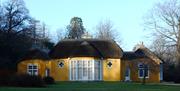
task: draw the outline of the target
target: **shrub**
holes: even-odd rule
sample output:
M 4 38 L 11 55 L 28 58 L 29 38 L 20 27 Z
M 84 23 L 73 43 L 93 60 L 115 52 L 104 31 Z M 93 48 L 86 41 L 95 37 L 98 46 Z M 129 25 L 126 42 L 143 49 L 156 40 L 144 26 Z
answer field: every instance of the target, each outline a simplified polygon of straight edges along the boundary
M 0 69 L 0 86 L 7 86 L 9 81 L 9 78 L 16 73 L 15 72 L 14 70 L 6 69 Z
M 176 67 L 174 74 L 173 73 L 174 77 L 173 78 L 175 83 L 180 83 L 180 64 L 177 66 Z
M 9 77 L 8 75 L 0 75 L 0 86 L 7 86 L 8 85 Z
M 46 84 L 54 84 L 55 82 L 54 83 L 54 78 L 53 78 L 49 76 L 48 77 L 44 77 L 43 79 Z
M 15 75 L 11 77 L 9 81 L 9 84 L 8 85 L 12 86 L 27 87 L 44 87 L 45 85 L 45 84 L 42 78 L 39 76 L 24 75 Z
M 174 64 L 170 64 L 166 63 L 162 66 L 164 66 L 163 69 L 163 77 L 164 75 L 163 80 L 169 82 L 175 81 L 174 80 L 175 66 Z

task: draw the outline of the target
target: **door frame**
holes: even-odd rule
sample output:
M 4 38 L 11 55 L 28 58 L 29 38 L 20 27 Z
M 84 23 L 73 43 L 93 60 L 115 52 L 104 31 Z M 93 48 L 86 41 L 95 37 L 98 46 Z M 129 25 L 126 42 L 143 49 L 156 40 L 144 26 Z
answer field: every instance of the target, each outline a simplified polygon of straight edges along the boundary
M 129 67 L 126 68 L 126 70 L 125 70 L 125 81 L 131 81 L 131 71 Z M 127 76 L 127 73 L 128 73 L 128 76 Z M 128 71 L 128 72 L 127 71 Z M 127 73 L 126 73 L 127 72 Z

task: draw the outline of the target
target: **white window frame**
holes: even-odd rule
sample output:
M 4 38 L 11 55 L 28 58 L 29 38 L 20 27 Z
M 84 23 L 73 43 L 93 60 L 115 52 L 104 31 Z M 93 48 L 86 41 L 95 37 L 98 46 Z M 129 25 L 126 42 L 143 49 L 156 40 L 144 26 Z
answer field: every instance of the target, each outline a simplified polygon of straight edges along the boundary
M 72 81 L 88 81 L 86 80 L 91 81 L 97 80 L 96 78 L 95 80 L 95 67 L 94 69 L 95 65 L 95 61 L 99 61 L 100 63 L 99 67 L 100 65 L 100 70 L 99 68 L 100 72 L 99 75 L 101 76 L 98 78 L 98 81 L 102 80 L 102 61 L 101 60 L 70 60 L 69 63 L 69 80 Z M 80 62 L 82 67 L 83 64 L 83 62 L 87 62 L 86 65 L 87 66 L 89 67 L 85 67 L 87 68 L 87 76 L 90 76 L 91 75 L 92 76 L 91 79 L 88 78 L 86 79 L 81 78 L 83 79 L 79 79 L 78 74 L 80 73 L 77 74 L 78 71 L 77 71 L 79 67 L 75 69 L 73 69 L 73 72 L 72 70 L 72 66 L 74 68 L 74 66 L 77 66 L 78 61 L 82 61 Z M 74 71 L 76 75 L 76 78 L 74 79 L 73 75 Z M 91 71 L 90 75 L 89 75 L 88 71 L 89 73 L 89 68 L 90 68 L 92 72 Z M 82 73 L 81 71 L 82 75 L 83 77 L 83 73 L 84 69 L 82 68 Z M 88 66 L 88 61 L 90 61 L 90 64 L 92 64 Z
M 144 72 L 144 68 L 139 68 L 141 67 L 139 66 L 144 64 L 140 63 L 138 65 L 138 78 L 143 78 L 145 74 Z M 147 76 L 144 78 L 149 78 L 149 74 L 150 76 L 149 71 L 149 67 L 148 65 Z M 140 69 L 143 70 L 143 76 L 140 76 Z
M 27 74 L 32 75 L 38 75 L 38 66 L 37 64 L 28 64 L 27 67 Z M 29 69 L 29 66 L 32 66 L 32 69 Z M 33 74 L 34 72 L 33 71 L 35 71 L 36 70 L 36 71 L 37 73 Z M 36 67 L 36 68 L 35 70 L 34 67 L 35 65 Z M 30 70 L 32 70 L 32 72 L 31 74 Z

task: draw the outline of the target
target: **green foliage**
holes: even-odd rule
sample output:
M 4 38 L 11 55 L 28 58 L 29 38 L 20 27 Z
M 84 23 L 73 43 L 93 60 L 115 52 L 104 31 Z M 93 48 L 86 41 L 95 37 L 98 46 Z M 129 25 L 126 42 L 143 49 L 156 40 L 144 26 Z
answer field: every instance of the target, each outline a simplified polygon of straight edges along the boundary
M 171 63 L 166 62 L 164 63 L 163 72 L 164 73 L 163 76 L 164 76 L 163 79 L 164 81 L 171 82 L 180 83 L 180 65 L 176 65 Z
M 6 75 L 8 76 L 5 75 L 1 76 L 0 81 L 1 81 L 0 84 L 2 86 L 10 86 L 25 87 L 44 87 L 45 85 L 44 81 L 43 80 L 40 76 L 33 76 L 24 74 L 22 75 Z
M 39 76 L 24 75 L 17 75 L 13 76 L 10 78 L 9 85 L 12 86 L 27 87 L 44 87 L 45 85 L 45 84 L 42 78 Z
M 5 74 L 2 75 L 1 73 L 0 78 L 0 86 L 7 86 L 8 85 L 9 77 L 10 79 L 9 75 Z
M 80 39 L 85 32 L 85 28 L 84 28 L 82 19 L 79 17 L 73 17 L 70 22 L 70 25 L 67 26 L 68 33 L 66 34 L 68 34 L 67 37 L 69 39 Z
M 174 80 L 175 67 L 175 65 L 173 64 L 164 63 L 164 68 L 163 66 L 164 70 L 163 68 L 164 74 L 164 80 L 167 81 L 174 81 L 173 78 Z
M 176 83 L 180 83 L 180 64 L 176 66 L 174 74 L 173 73 L 174 79 L 175 84 Z
M 40 26 L 44 28 L 42 30 L 41 32 L 43 33 L 37 32 L 36 27 L 38 26 L 36 26 L 39 21 L 38 21 L 34 19 L 30 16 L 27 8 L 26 8 L 24 3 L 23 0 L 8 0 L 8 1 L 2 4 L 2 6 L 0 6 L 0 52 L 0 69 L 11 69 L 16 70 L 16 65 L 18 61 L 19 60 L 23 57 L 26 52 L 33 47 L 44 48 L 44 45 L 47 49 L 51 49 L 54 45 L 45 35 L 45 24 Z
M 25 6 L 23 0 L 10 0 L 8 1 L 0 7 L 0 18 L 1 16 L 0 23 L 0 60 L 0 68 L 8 68 L 15 69 L 16 63 L 17 61 L 31 46 L 32 42 L 29 37 L 29 33 L 30 33 L 28 22 L 30 18 L 29 15 L 28 11 Z
M 44 77 L 43 79 L 46 84 L 54 84 L 55 83 L 54 78 L 53 78 L 49 76 L 48 77 Z
M 14 33 L 0 32 L 0 52 L 1 50 L 0 55 L 0 68 L 6 68 L 15 69 L 17 60 L 19 60 L 28 49 L 31 48 L 32 42 L 28 36 L 22 34 L 14 35 Z

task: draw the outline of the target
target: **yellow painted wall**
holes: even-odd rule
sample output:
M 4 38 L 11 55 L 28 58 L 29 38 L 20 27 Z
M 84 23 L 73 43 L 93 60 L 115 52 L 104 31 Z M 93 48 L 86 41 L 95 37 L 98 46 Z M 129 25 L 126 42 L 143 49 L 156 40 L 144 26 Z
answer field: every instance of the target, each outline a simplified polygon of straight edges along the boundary
M 55 60 L 51 60 L 51 70 L 50 68 L 51 75 L 55 80 L 56 81 L 68 81 L 69 79 L 69 64 L 68 59 L 53 59 Z M 58 66 L 59 62 L 63 62 L 64 64 L 65 65 L 61 68 L 60 66 L 59 68 L 59 64 Z
M 138 78 L 138 66 L 137 66 L 139 62 L 141 62 L 146 61 L 150 63 L 149 78 L 145 81 L 150 82 L 160 82 L 160 72 L 159 63 L 155 62 L 152 61 L 154 60 L 147 59 L 141 58 L 143 59 L 129 60 L 111 59 L 106 59 L 102 60 L 102 77 L 103 81 L 124 81 L 125 79 L 125 71 L 126 67 L 130 67 L 131 73 L 130 72 L 131 77 L 130 77 L 132 81 L 137 82 L 141 82 L 142 79 Z M 37 64 L 38 66 L 38 74 L 43 77 L 45 76 L 45 69 L 48 68 L 50 69 L 50 76 L 52 76 L 55 80 L 56 81 L 69 81 L 69 65 L 70 61 L 68 60 L 99 60 L 101 59 L 90 57 L 72 57 L 74 58 L 59 59 L 55 59 L 47 61 L 39 60 L 38 59 L 32 60 L 26 60 L 19 63 L 17 67 L 19 75 L 20 74 L 26 74 L 27 72 L 27 65 L 30 64 Z M 59 62 L 63 62 L 64 64 L 65 65 L 61 68 L 58 66 Z M 110 69 L 107 64 L 108 62 L 112 62 L 112 66 Z
M 152 60 L 144 58 L 140 58 L 142 59 L 130 60 L 124 60 L 122 61 L 121 70 L 122 71 L 121 75 L 121 79 L 124 80 L 125 80 L 125 71 L 128 66 L 130 69 L 130 79 L 134 82 L 142 82 L 142 78 L 139 78 L 138 75 L 138 63 L 142 63 L 144 61 L 148 61 L 149 69 L 149 78 L 146 78 L 146 82 L 156 83 L 160 82 L 160 72 L 159 63 L 156 63 Z
M 51 67 L 49 67 L 50 65 L 48 64 L 51 64 L 47 61 L 45 61 L 36 59 L 34 60 L 28 60 L 20 62 L 17 67 L 18 71 L 18 74 L 27 74 L 27 65 L 30 64 L 34 64 L 38 65 L 38 75 L 40 75 L 42 77 L 46 76 L 45 75 L 45 71 L 46 67 L 49 68 Z
M 120 81 L 121 79 L 120 70 L 120 66 L 121 62 L 120 59 L 105 59 L 107 60 L 103 60 L 103 80 L 106 81 Z M 109 63 L 107 62 L 112 62 L 112 67 L 109 68 L 107 64 Z
M 56 81 L 68 81 L 69 79 L 69 63 L 70 61 L 68 60 L 99 60 L 98 58 L 90 57 L 73 57 L 75 58 L 60 59 L 56 59 L 48 61 L 36 60 L 29 60 L 23 61 L 18 64 L 18 73 L 24 74 L 22 73 L 27 73 L 27 65 L 30 64 L 37 64 L 38 66 L 38 74 L 42 76 L 42 77 L 45 76 L 45 69 L 46 67 L 50 68 L 50 76 L 52 76 L 55 80 Z M 102 60 L 102 66 L 103 64 L 102 71 L 102 79 L 105 81 L 119 81 L 120 79 L 120 59 L 105 59 L 107 60 Z M 61 68 L 58 66 L 59 62 L 63 62 L 65 67 Z M 112 63 L 112 67 L 110 68 L 108 68 L 107 64 L 110 60 Z

